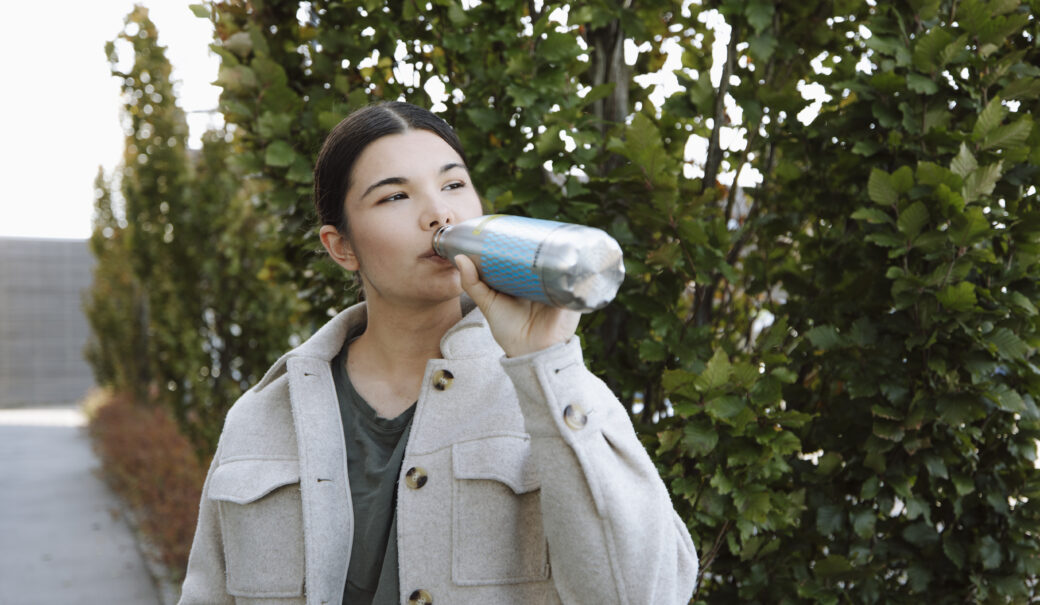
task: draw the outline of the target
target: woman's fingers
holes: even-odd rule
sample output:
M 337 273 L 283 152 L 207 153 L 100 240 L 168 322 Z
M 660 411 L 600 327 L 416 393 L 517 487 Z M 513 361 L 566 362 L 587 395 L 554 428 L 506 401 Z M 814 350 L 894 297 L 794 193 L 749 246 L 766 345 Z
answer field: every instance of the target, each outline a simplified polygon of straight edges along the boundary
M 473 300 L 484 310 L 487 303 L 490 303 L 490 299 L 495 294 L 489 287 L 480 280 L 477 270 L 471 259 L 464 255 L 459 254 L 454 257 L 453 262 L 460 271 L 462 287 Z
M 464 255 L 457 255 L 453 260 L 460 272 L 462 287 L 482 311 L 496 340 L 510 358 L 541 350 L 560 342 L 564 342 L 574 334 L 580 319 L 579 313 L 517 298 L 495 291 L 481 281 L 473 261 Z

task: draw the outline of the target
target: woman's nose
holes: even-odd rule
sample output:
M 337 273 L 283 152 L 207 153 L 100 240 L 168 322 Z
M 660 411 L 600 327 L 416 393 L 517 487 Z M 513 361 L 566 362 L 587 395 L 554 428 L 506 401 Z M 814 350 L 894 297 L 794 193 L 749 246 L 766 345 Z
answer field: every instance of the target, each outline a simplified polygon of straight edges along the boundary
M 435 229 L 452 223 L 453 219 L 453 215 L 450 206 L 434 198 L 430 202 L 421 219 L 423 227 L 429 229 Z

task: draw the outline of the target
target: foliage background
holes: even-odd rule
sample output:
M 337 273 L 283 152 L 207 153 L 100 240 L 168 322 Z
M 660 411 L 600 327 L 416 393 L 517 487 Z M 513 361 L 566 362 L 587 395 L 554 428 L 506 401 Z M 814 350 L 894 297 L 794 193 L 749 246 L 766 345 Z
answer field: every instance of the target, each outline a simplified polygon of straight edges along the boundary
M 98 338 L 91 353 L 100 380 L 169 408 L 204 459 L 212 451 L 226 408 L 277 356 L 354 299 L 347 276 L 318 253 L 310 168 L 325 133 L 353 109 L 373 101 L 398 98 L 431 107 L 431 91 L 442 86 L 448 99 L 436 110 L 458 130 L 488 210 L 596 225 L 616 236 L 625 250 L 628 277 L 614 305 L 584 318 L 581 329 L 589 365 L 607 381 L 630 410 L 696 542 L 703 563 L 696 601 L 867 603 L 1025 602 L 1038 599 L 1040 484 L 1035 468 L 1038 431 L 1040 222 L 1037 191 L 1040 133 L 1031 120 L 1040 94 L 1037 0 L 915 0 L 881 3 L 847 0 L 771 3 L 764 0 L 525 2 L 232 0 L 192 7 L 215 25 L 225 131 L 208 134 L 201 152 L 186 150 L 184 120 L 169 87 L 169 66 L 143 8 L 130 14 L 123 37 L 134 45 L 135 63 L 122 77 L 129 121 L 126 159 L 118 177 L 122 217 L 101 174 L 94 249 L 99 258 L 96 292 L 86 303 Z M 640 77 L 663 69 L 666 47 L 678 48 L 677 91 L 656 103 Z M 725 36 L 730 29 L 719 81 L 710 78 L 713 39 Z M 814 83 L 827 94 L 813 119 L 802 91 Z M 739 174 L 755 175 L 753 187 L 726 186 Z M 640 51 L 626 63 L 625 44 Z

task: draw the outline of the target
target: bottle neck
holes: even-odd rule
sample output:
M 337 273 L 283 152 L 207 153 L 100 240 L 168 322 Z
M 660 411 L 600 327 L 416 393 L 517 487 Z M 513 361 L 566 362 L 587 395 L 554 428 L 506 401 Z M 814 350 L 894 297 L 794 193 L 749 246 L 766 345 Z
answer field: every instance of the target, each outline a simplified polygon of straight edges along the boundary
M 435 253 L 444 258 L 449 258 L 447 252 L 442 245 L 444 235 L 453 228 L 450 224 L 442 226 L 434 233 L 432 246 Z

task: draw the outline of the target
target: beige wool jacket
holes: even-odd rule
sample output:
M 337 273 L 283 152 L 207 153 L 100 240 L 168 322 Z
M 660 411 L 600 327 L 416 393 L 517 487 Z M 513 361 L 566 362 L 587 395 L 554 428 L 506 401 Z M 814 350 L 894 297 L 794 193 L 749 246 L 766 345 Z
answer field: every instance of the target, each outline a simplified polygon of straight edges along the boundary
M 577 338 L 526 357 L 505 359 L 479 310 L 473 309 L 441 339 L 442 358 L 428 362 L 396 493 L 401 601 L 404 605 L 612 604 L 661 605 L 688 603 L 694 588 L 698 561 L 689 533 L 674 510 L 662 480 L 636 436 L 626 411 L 604 383 L 587 371 Z M 230 410 L 204 487 L 197 528 L 180 604 L 341 604 L 352 543 L 353 519 L 342 425 L 330 364 L 350 331 L 366 321 L 364 303 L 340 313 L 303 344 L 286 354 Z

